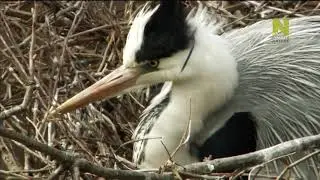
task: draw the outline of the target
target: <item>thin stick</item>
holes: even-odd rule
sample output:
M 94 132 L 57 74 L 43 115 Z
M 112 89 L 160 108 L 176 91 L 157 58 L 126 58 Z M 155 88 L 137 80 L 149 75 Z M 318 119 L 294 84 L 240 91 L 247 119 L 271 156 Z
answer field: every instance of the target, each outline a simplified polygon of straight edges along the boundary
M 27 86 L 26 89 L 25 96 L 24 94 L 23 102 L 19 105 L 13 107 L 7 110 L 2 111 L 0 114 L 0 120 L 6 119 L 7 118 L 14 114 L 15 114 L 25 109 L 28 105 L 31 99 L 31 96 L 33 91 L 33 87 L 31 86 Z
M 32 28 L 31 37 L 29 53 L 29 68 L 30 80 L 33 81 L 34 73 L 34 59 L 33 54 L 35 53 L 33 53 L 35 41 L 35 24 L 37 20 L 37 4 L 38 3 L 34 2 L 34 8 L 31 9 L 32 15 Z
M 285 174 L 288 170 L 302 162 L 307 160 L 312 157 L 320 153 L 320 150 L 318 150 L 314 152 L 306 156 L 305 156 L 302 158 L 296 161 L 285 168 L 280 174 L 277 178 L 276 180 L 280 180 Z

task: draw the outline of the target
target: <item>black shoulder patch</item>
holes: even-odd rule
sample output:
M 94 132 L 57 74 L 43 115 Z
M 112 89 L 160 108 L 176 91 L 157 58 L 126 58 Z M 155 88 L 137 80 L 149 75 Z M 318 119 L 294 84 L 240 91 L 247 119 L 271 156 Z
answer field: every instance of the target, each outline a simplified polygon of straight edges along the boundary
M 183 6 L 179 0 L 162 0 L 159 7 L 155 13 L 151 17 L 145 27 L 144 32 L 143 42 L 140 49 L 136 54 L 136 59 L 137 63 L 149 60 L 158 59 L 165 57 L 167 57 L 180 50 L 182 50 L 188 47 L 190 36 L 189 38 L 188 27 L 185 21 L 185 15 L 184 11 Z
M 244 154 L 255 151 L 257 146 L 257 126 L 254 120 L 253 115 L 249 112 L 238 112 L 233 115 L 226 123 L 223 127 L 216 132 L 210 137 L 208 138 L 202 146 L 198 147 L 194 144 L 191 144 L 191 153 L 195 154 L 199 159 L 201 161 L 206 157 L 212 156 L 212 158 L 221 158 L 239 155 Z

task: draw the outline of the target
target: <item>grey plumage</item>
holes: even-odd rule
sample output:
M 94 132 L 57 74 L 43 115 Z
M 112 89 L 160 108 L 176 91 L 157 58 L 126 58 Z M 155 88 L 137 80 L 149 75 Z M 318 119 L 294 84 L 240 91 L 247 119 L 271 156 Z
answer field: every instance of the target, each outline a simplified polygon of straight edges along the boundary
M 279 138 L 260 142 L 262 147 L 273 145 L 280 142 L 299 137 L 316 134 L 320 132 L 320 16 L 299 18 L 290 20 L 290 31 L 289 42 L 283 43 L 272 42 L 273 39 L 270 28 L 272 27 L 271 20 L 262 21 L 246 28 L 228 33 L 224 36 L 232 42 L 232 51 L 238 63 L 238 70 L 240 74 L 239 85 L 233 98 L 232 101 L 239 104 L 237 106 L 238 111 L 251 111 L 264 128 L 259 132 L 264 132 L 266 126 L 271 133 L 277 132 L 274 137 Z
M 228 39 L 231 44 L 232 53 L 235 57 L 238 63 L 239 78 L 239 85 L 232 100 L 218 112 L 225 115 L 234 112 L 248 111 L 252 113 L 255 118 L 257 123 L 258 141 L 258 149 L 262 149 L 289 140 L 310 135 L 314 135 L 320 133 L 320 16 L 313 17 L 295 18 L 290 20 L 290 33 L 288 42 L 276 42 L 272 34 L 272 20 L 267 20 L 261 21 L 245 28 L 226 33 L 223 36 Z M 299 175 L 305 178 L 314 178 L 318 173 L 319 169 L 313 170 L 303 170 L 304 174 Z M 210 132 L 209 128 L 214 126 L 214 122 L 215 114 L 206 120 L 208 128 L 200 132 L 204 133 Z M 309 161 L 299 167 L 310 166 L 315 163 Z M 211 134 L 203 135 L 203 134 L 198 137 L 207 137 Z M 317 158 L 314 162 L 319 162 Z
M 272 25 L 271 20 L 262 21 L 246 28 L 223 35 L 232 42 L 232 51 L 238 63 L 238 70 L 240 74 L 239 85 L 233 98 L 232 101 L 239 104 L 234 106 L 240 111 L 248 110 L 253 113 L 257 121 L 258 129 L 258 147 L 259 149 L 271 146 L 281 142 L 305 136 L 318 134 L 320 131 L 320 16 L 297 18 L 290 20 L 290 33 L 288 42 L 280 43 L 274 42 L 274 38 L 271 33 L 271 29 Z M 311 175 L 310 171 L 304 175 Z

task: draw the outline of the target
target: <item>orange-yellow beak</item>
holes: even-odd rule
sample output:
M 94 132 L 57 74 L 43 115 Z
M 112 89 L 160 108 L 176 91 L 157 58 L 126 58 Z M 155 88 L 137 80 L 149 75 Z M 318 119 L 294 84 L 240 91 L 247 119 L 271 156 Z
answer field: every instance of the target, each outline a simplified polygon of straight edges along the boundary
M 135 85 L 137 79 L 141 73 L 138 68 L 126 68 L 122 66 L 117 69 L 92 85 L 74 96 L 70 99 L 65 102 L 55 109 L 51 114 L 62 113 L 66 113 L 76 109 L 84 106 L 92 102 L 106 98 L 114 97 L 120 93 L 124 90 Z

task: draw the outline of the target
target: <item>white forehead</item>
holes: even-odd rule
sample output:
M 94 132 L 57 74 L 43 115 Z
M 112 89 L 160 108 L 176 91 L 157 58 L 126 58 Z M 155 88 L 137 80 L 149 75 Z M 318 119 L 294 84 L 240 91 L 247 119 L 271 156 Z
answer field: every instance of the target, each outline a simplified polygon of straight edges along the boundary
M 133 21 L 127 37 L 126 43 L 123 50 L 123 63 L 125 67 L 133 66 L 133 65 L 135 61 L 135 56 L 136 52 L 140 49 L 143 41 L 143 37 L 144 31 L 145 26 L 154 12 L 158 9 L 159 5 L 154 8 L 154 9 L 150 11 L 147 4 L 139 11 L 139 12 L 136 16 Z

